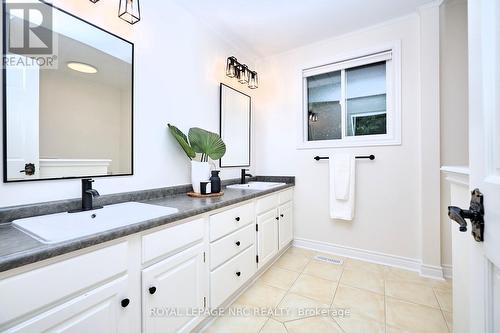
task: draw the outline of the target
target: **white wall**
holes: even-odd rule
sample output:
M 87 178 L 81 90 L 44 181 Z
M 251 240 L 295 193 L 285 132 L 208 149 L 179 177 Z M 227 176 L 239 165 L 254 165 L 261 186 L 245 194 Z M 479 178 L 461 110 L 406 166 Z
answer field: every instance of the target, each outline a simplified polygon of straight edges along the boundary
M 240 89 L 251 95 L 253 92 L 234 81 L 225 77 L 225 61 L 228 56 L 233 54 L 252 67 L 252 63 L 245 58 L 247 51 L 239 52 L 187 12 L 169 1 L 141 2 L 142 21 L 133 26 L 117 18 L 117 1 L 100 1 L 94 5 L 90 1 L 70 0 L 57 0 L 55 4 L 83 18 L 135 43 L 135 118 L 134 177 L 97 178 L 94 187 L 104 194 L 190 183 L 189 161 L 167 132 L 166 124 L 170 122 L 185 130 L 195 125 L 218 132 L 219 120 L 219 82 L 221 81 Z M 0 183 L 0 207 L 5 206 L 69 198 L 76 198 L 80 196 L 80 180 L 62 180 L 24 183 Z M 240 170 L 234 169 L 221 172 L 222 178 L 237 177 Z
M 446 2 L 440 7 L 441 37 L 441 48 L 440 52 L 441 70 L 441 89 L 440 93 L 441 105 L 441 165 L 468 165 L 468 80 L 467 1 L 463 0 L 451 0 Z M 442 190 L 441 197 L 441 224 L 442 236 L 441 241 L 443 265 L 452 265 L 451 247 L 451 228 L 457 226 L 451 222 L 447 215 L 447 207 L 450 203 L 450 193 L 449 184 L 443 175 L 441 181 Z
M 295 196 L 295 237 L 319 241 L 407 258 L 417 261 L 421 258 L 421 225 L 419 209 L 420 136 L 419 57 L 419 16 L 415 14 L 374 27 L 303 47 L 265 59 L 258 67 L 261 76 L 256 113 L 255 131 L 260 134 L 256 139 L 256 168 L 259 174 L 284 174 L 297 176 Z M 296 145 L 297 132 L 301 127 L 298 116 L 302 111 L 302 86 L 301 73 L 302 69 L 329 63 L 340 54 L 377 46 L 401 39 L 402 51 L 402 144 L 395 146 L 297 150 Z M 361 160 L 357 162 L 356 175 L 356 217 L 351 223 L 329 219 L 328 198 L 328 162 L 312 160 L 315 155 L 325 155 L 338 151 L 349 151 L 357 155 L 376 154 L 376 161 Z
M 125 174 L 131 172 L 130 154 L 131 138 L 130 133 L 131 129 L 130 125 L 131 113 L 130 92 L 102 83 L 91 78 L 62 71 L 50 70 L 43 70 L 40 74 L 40 106 L 39 110 L 40 118 L 40 158 L 83 159 L 108 159 L 112 160 L 109 171 L 115 174 Z M 57 98 L 54 98 L 54 92 L 57 92 Z M 120 153 L 128 151 L 128 155 Z

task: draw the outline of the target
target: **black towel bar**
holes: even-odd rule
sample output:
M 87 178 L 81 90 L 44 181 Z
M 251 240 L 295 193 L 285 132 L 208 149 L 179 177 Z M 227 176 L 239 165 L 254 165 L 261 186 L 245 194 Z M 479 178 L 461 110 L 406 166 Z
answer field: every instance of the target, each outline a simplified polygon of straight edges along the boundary
M 374 155 L 370 155 L 368 156 L 357 156 L 354 158 L 359 159 L 367 159 L 374 160 L 375 158 L 375 156 Z M 325 159 L 329 159 L 329 157 L 324 157 L 316 156 L 313 158 L 317 161 Z

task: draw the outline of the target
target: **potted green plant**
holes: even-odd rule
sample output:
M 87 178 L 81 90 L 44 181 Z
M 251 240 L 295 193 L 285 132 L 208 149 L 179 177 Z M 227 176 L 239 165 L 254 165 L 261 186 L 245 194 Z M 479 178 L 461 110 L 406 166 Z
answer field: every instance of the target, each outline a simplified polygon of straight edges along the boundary
M 187 136 L 175 126 L 168 124 L 169 131 L 183 149 L 187 156 L 191 161 L 191 179 L 194 192 L 200 193 L 200 182 L 209 180 L 210 174 L 210 168 L 209 159 L 215 161 L 223 157 L 226 151 L 226 146 L 225 144 L 218 134 L 196 127 L 190 128 Z

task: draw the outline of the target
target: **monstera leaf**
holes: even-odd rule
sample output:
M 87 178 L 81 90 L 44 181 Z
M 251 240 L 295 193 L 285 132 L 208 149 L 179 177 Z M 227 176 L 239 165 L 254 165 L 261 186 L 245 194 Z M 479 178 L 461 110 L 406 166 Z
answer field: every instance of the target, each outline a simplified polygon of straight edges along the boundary
M 190 144 L 195 152 L 202 154 L 202 160 L 207 160 L 207 156 L 214 160 L 218 160 L 225 154 L 226 150 L 226 146 L 218 134 L 199 128 L 190 128 L 188 135 Z
M 168 124 L 168 127 L 172 135 L 183 149 L 188 157 L 191 159 L 196 157 L 196 153 L 189 143 L 187 138 L 186 135 L 175 126 Z

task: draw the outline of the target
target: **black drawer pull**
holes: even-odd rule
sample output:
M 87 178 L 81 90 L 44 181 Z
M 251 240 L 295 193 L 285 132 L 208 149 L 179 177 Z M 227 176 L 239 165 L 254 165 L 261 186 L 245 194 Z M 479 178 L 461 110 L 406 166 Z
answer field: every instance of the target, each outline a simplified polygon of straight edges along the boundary
M 157 288 L 153 286 L 149 288 L 149 292 L 151 295 L 155 294 L 155 293 L 157 289 Z
M 240 221 L 240 217 L 236 217 L 235 219 L 236 221 Z
M 128 298 L 124 298 L 126 299 L 121 300 L 121 305 L 124 309 L 126 307 L 130 304 L 130 300 Z
M 242 273 L 238 271 L 237 273 L 236 271 L 236 275 L 239 277 L 241 274 Z
M 241 242 L 240 244 L 240 241 L 237 241 L 235 242 L 236 246 L 240 246 Z

